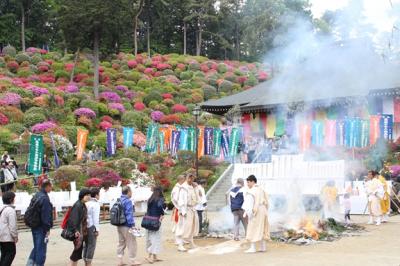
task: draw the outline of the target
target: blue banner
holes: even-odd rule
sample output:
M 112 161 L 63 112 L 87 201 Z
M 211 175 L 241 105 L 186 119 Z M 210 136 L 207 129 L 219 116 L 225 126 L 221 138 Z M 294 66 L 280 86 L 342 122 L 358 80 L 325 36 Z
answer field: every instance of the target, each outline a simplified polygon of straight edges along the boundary
M 171 143 L 171 153 L 172 155 L 176 155 L 177 152 L 179 147 L 180 137 L 181 132 L 177 130 L 173 130 L 172 132 Z
M 133 144 L 134 128 L 130 127 L 123 127 L 123 138 L 124 148 L 127 148 L 132 146 Z
M 324 133 L 323 122 L 321 121 L 313 121 L 312 124 L 312 144 L 316 146 L 322 146 L 323 144 L 323 131 Z
M 229 157 L 229 134 L 228 129 L 223 129 L 225 130 L 221 130 L 222 135 L 221 138 L 221 145 L 224 157 Z
M 393 138 L 393 115 L 389 114 L 383 114 L 381 115 L 380 124 L 380 137 L 386 140 L 392 140 Z
M 117 139 L 117 130 L 114 128 L 108 128 L 106 132 L 107 136 L 107 154 L 108 156 L 112 156 L 115 155 L 116 151 Z
M 58 156 L 56 147 L 53 136 L 53 132 L 50 132 L 50 135 L 51 141 L 54 157 L 54 164 L 56 169 L 59 168 L 60 164 L 60 161 Z
M 204 131 L 204 151 L 205 155 L 213 155 L 213 128 L 206 127 Z
M 182 128 L 180 132 L 182 133 L 180 133 L 179 150 L 188 150 L 188 130 L 186 128 Z

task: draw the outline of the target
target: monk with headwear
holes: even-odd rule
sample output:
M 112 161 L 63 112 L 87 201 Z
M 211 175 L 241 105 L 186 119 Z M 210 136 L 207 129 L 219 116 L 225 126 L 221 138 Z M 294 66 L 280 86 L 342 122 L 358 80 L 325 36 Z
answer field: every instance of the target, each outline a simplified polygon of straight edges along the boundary
M 260 187 L 257 183 L 257 178 L 253 175 L 251 175 L 246 179 L 247 183 L 248 189 L 245 196 L 245 200 L 243 206 L 245 212 L 244 216 L 249 218 L 247 230 L 246 235 L 246 239 L 250 244 L 250 248 L 244 252 L 249 253 L 253 253 L 257 252 L 256 245 L 258 243 L 260 243 L 259 251 L 264 252 L 266 251 L 266 241 L 270 240 L 270 234 L 268 218 L 268 196 L 264 189 Z

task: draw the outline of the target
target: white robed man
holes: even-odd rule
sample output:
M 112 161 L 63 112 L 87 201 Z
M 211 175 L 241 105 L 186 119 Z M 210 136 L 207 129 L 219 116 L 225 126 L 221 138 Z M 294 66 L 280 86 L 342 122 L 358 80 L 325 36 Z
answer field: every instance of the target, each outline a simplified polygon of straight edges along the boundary
M 246 235 L 246 239 L 250 244 L 250 248 L 244 252 L 249 253 L 253 253 L 257 252 L 256 245 L 260 241 L 260 247 L 259 251 L 264 252 L 266 251 L 266 241 L 270 240 L 270 234 L 268 216 L 268 196 L 264 189 L 260 187 L 257 183 L 257 178 L 253 175 L 251 175 L 246 179 L 247 183 L 248 189 L 245 194 L 245 198 L 243 208 L 245 212 L 244 216 L 249 218 L 248 223 Z
M 200 201 L 197 190 L 195 187 L 197 185 L 193 182 L 194 176 L 190 174 L 187 177 L 185 182 L 181 186 L 178 192 L 177 201 L 177 207 L 179 216 L 178 221 L 175 230 L 175 236 L 178 243 L 178 251 L 186 251 L 184 244 L 186 243 L 190 243 L 191 248 L 196 248 L 193 238 L 198 235 L 199 229 L 199 222 L 197 213 L 195 209 L 196 204 Z
M 368 198 L 368 207 L 370 215 L 369 221 L 368 224 L 373 224 L 375 219 L 376 225 L 380 225 L 381 223 L 382 212 L 381 207 L 381 200 L 383 197 L 385 192 L 382 184 L 379 179 L 378 179 L 375 171 L 368 171 L 367 181 L 365 185 Z
M 179 193 L 181 189 L 184 189 L 183 184 L 185 183 L 186 179 L 187 178 L 183 175 L 179 175 L 177 179 L 177 182 L 171 192 L 171 200 L 174 206 L 174 208 L 172 214 L 172 224 L 173 222 L 172 232 L 175 234 L 177 226 L 178 226 L 179 218 L 179 202 L 178 204 L 179 197 Z M 179 245 L 179 241 L 178 238 L 176 238 L 175 242 L 178 246 Z

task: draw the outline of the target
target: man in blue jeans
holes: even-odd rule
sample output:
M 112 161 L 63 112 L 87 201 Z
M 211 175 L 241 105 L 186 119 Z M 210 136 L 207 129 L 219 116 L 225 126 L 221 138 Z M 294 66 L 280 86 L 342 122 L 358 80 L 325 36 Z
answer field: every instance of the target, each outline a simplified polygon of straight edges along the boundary
M 34 247 L 28 259 L 27 266 L 44 266 L 46 259 L 47 247 L 48 237 L 51 229 L 53 225 L 53 208 L 49 198 L 48 194 L 52 189 L 52 183 L 48 180 L 43 180 L 41 187 L 41 191 L 34 196 L 39 198 L 40 214 L 41 220 L 39 226 L 31 229 L 32 230 L 33 242 Z

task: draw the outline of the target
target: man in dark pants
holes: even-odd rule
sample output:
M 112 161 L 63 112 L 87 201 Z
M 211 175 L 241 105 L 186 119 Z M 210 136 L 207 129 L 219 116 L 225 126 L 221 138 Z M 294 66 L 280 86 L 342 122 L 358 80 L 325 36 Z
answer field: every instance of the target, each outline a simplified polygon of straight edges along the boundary
M 46 258 L 48 238 L 50 230 L 53 226 L 53 207 L 50 201 L 48 194 L 52 189 L 52 183 L 48 180 L 43 180 L 41 187 L 41 191 L 36 194 L 35 197 L 38 197 L 40 209 L 40 214 L 41 220 L 39 226 L 31 229 L 33 238 L 33 244 L 34 246 L 27 263 L 27 266 L 42 266 L 45 264 Z
M 239 178 L 236 183 L 236 186 L 230 190 L 230 204 L 232 213 L 234 217 L 234 240 L 239 242 L 240 221 L 243 225 L 245 230 L 247 230 L 247 222 L 248 224 L 247 218 L 243 218 L 244 212 L 242 206 L 244 202 L 244 197 L 243 193 L 244 181 L 243 179 Z

